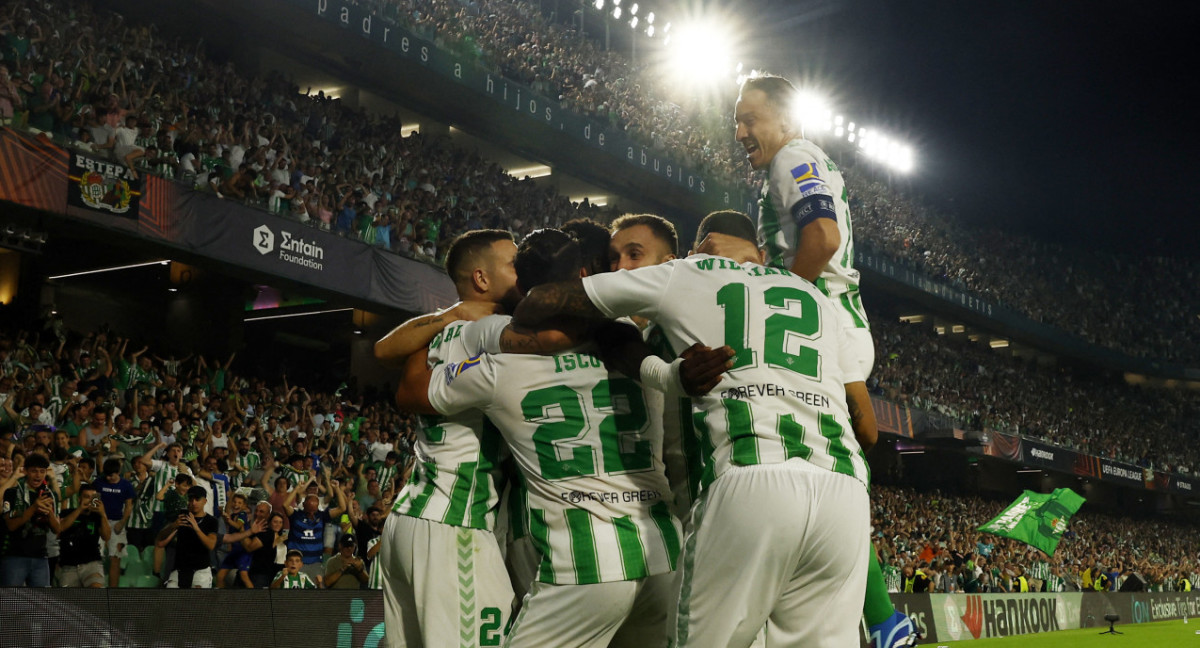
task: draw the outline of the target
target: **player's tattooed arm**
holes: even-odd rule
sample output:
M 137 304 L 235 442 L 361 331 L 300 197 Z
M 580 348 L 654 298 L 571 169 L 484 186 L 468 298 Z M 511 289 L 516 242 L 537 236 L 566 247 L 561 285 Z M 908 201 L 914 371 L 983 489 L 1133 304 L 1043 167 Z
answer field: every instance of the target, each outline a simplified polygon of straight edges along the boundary
M 408 357 L 420 350 L 426 348 L 439 333 L 450 323 L 461 320 L 474 321 L 495 313 L 500 312 L 500 305 L 489 302 L 462 301 L 444 310 L 410 319 L 394 329 L 374 344 L 374 354 L 377 360 L 386 366 L 399 368 L 404 366 Z
M 560 315 L 578 317 L 588 319 L 601 319 L 605 317 L 591 301 L 584 288 L 582 281 L 576 280 L 546 284 L 536 287 L 521 301 L 514 314 L 514 323 L 520 326 L 532 328 L 542 328 L 543 323 L 555 316 Z
M 578 346 L 586 341 L 588 336 L 588 328 L 586 320 L 559 317 L 548 321 L 538 330 L 518 325 L 510 322 L 500 336 L 500 351 L 504 353 L 515 353 L 549 355 L 563 352 Z

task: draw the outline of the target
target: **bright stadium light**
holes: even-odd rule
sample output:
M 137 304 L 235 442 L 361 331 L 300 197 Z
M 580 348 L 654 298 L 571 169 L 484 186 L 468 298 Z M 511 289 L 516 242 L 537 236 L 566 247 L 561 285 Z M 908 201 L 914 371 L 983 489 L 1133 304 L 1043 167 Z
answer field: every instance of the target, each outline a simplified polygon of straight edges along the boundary
M 646 30 L 646 32 L 647 36 L 653 38 L 653 37 L 655 33 L 655 29 L 653 25 L 649 25 Z
M 634 16 L 636 16 L 638 12 L 639 8 L 639 4 L 635 3 L 631 6 L 630 10 L 630 14 Z
M 654 12 L 650 12 L 647 16 L 647 21 L 649 24 L 653 24 L 655 20 L 655 16 Z
M 636 29 L 637 26 L 639 21 L 638 17 L 635 16 L 631 19 L 630 24 L 631 28 Z
M 612 15 L 614 19 L 620 19 L 620 18 L 622 14 L 622 10 L 619 6 L 613 9 Z
M 793 111 L 794 118 L 798 119 L 803 129 L 814 132 L 821 129 L 829 119 L 830 112 L 827 107 L 827 101 L 822 97 L 810 91 L 800 91 L 797 96 Z
M 613 0 L 613 4 L 614 6 L 618 6 L 621 4 L 621 0 Z
M 844 118 L 842 115 L 838 115 L 834 117 L 834 124 L 837 126 L 842 126 L 844 122 Z
M 852 143 L 856 141 L 856 137 L 855 133 L 851 132 L 852 133 L 849 133 L 847 137 L 848 141 Z
M 605 0 L 595 0 L 595 1 L 594 5 L 596 10 L 603 10 L 605 2 Z
M 836 137 L 841 137 L 844 135 L 844 131 L 843 127 L 839 125 L 840 126 L 836 126 L 834 133 Z
M 684 25 L 671 36 L 669 54 L 669 62 L 673 72 L 692 84 L 728 82 L 728 79 L 718 77 L 713 72 L 719 70 L 733 70 L 731 46 L 727 38 L 728 29 L 714 21 L 699 21 Z M 663 33 L 667 32 L 671 26 L 669 22 Z
M 847 130 L 850 132 L 854 132 L 856 127 L 856 123 L 852 121 L 848 123 L 848 125 Z
M 663 33 L 666 34 L 670 32 L 672 24 L 671 22 L 668 22 L 663 30 Z

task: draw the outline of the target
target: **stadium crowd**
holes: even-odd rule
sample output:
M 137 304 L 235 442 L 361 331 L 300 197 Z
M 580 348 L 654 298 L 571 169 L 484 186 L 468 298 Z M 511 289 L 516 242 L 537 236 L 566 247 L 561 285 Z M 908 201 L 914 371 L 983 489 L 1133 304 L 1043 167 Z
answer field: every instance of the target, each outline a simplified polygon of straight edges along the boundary
M 939 335 L 929 325 L 907 324 L 881 317 L 871 319 L 877 362 L 869 382 L 875 394 L 894 402 L 949 415 L 965 429 L 1017 433 L 1070 449 L 1162 471 L 1193 474 L 1200 470 L 1200 452 L 1196 450 L 1200 432 L 1200 399 L 1190 390 L 1155 389 L 1132 387 L 1118 377 L 1102 376 L 1088 370 L 1040 368 L 1013 356 L 1002 355 L 963 336 Z
M 0 531 L 0 585 L 57 583 L 90 586 L 137 586 L 202 584 L 214 548 L 219 586 L 366 587 L 382 524 L 407 476 L 416 421 L 385 403 L 366 402 L 343 385 L 334 391 L 317 391 L 289 384 L 285 375 L 270 381 L 235 370 L 236 358 L 164 357 L 107 333 L 71 334 L 53 317 L 42 331 L 0 331 L 0 493 L 8 519 Z
M 1196 557 L 1191 540 L 1197 530 L 1192 526 L 1151 519 L 1115 517 L 1085 511 L 1075 515 L 1052 557 L 1023 543 L 975 530 L 999 514 L 1009 503 L 979 497 L 920 492 L 912 489 L 877 485 L 872 488 L 872 534 L 891 592 L 987 592 L 1121 590 L 1146 591 L 1177 591 L 1198 581 Z
M 416 134 L 400 138 L 400 124 L 392 118 L 372 116 L 320 94 L 309 95 L 276 74 L 252 79 L 206 57 L 201 44 L 163 40 L 152 26 L 134 26 L 116 14 L 94 14 L 88 4 L 63 0 L 40 3 L 17 0 L 0 12 L 0 122 L 35 128 L 150 173 L 192 180 L 197 188 L 260 205 L 301 221 L 404 253 L 435 259 L 455 234 L 482 227 L 507 227 L 519 236 L 536 227 L 559 224 L 579 215 L 604 220 L 612 215 L 586 203 L 576 205 L 529 180 L 518 180 L 476 155 Z M 923 273 L 1097 344 L 1141 357 L 1193 363 L 1200 359 L 1200 331 L 1191 323 L 1195 304 L 1184 298 L 1200 277 L 1200 268 L 1187 260 L 1125 257 L 1040 242 L 997 230 L 978 231 L 851 168 L 846 171 L 860 245 Z M 603 116 L 660 150 L 686 150 L 685 163 L 718 173 L 746 178 L 728 128 L 728 107 L 720 102 L 700 102 L 703 113 L 650 97 L 668 84 L 607 50 L 543 16 L 529 3 L 492 0 L 464 5 L 433 0 L 368 0 L 380 16 L 429 35 L 443 46 L 472 53 L 499 73 L 559 96 L 579 112 Z
M 585 202 L 576 206 L 550 189 L 507 175 L 500 167 L 443 140 L 429 140 L 416 133 L 403 138 L 397 117 L 375 117 L 318 93 L 306 94 L 277 74 L 253 79 L 205 56 L 202 44 L 163 40 L 153 26 L 129 25 L 120 14 L 93 14 L 86 3 L 55 0 L 49 3 L 9 2 L 0 21 L 4 59 L 0 64 L 0 119 L 61 137 L 76 147 L 106 155 L 139 171 L 192 181 L 197 188 L 268 208 L 307 223 L 390 249 L 437 259 L 444 244 L 464 230 L 505 226 L 519 234 L 581 216 L 600 216 L 599 210 Z

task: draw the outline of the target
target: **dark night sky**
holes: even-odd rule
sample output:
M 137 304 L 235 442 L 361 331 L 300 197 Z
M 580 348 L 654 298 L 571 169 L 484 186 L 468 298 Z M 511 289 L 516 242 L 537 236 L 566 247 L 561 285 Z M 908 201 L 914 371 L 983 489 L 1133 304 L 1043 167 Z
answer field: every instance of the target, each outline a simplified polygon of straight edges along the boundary
M 1195 3 L 1032 2 L 984 3 L 966 1 L 872 0 L 827 1 L 750 0 L 737 9 L 741 18 L 760 22 L 748 35 L 746 60 L 794 79 L 812 78 L 833 93 L 838 107 L 864 123 L 874 122 L 913 142 L 919 159 L 913 184 L 927 196 L 954 199 L 955 211 L 968 221 L 1082 246 L 1099 246 L 1141 254 L 1186 254 L 1198 257 L 1200 186 L 1200 128 L 1199 91 L 1200 9 Z

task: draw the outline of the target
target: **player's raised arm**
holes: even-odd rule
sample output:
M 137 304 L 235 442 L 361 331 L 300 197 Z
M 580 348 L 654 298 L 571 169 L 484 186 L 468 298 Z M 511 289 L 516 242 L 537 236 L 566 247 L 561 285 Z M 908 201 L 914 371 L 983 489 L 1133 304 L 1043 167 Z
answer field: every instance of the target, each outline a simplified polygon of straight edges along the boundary
M 814 283 L 840 247 L 841 238 L 836 221 L 828 218 L 818 218 L 801 228 L 796 253 L 790 271 Z
M 531 290 L 520 303 L 515 311 L 513 321 L 517 326 L 536 330 L 553 317 L 563 315 L 594 319 L 605 318 L 604 314 L 593 304 L 584 288 L 581 278 L 567 281 L 544 284 Z
M 398 326 L 374 344 L 374 354 L 376 359 L 386 366 L 403 367 L 408 357 L 429 345 L 437 334 L 454 321 L 474 321 L 502 310 L 501 304 L 484 301 L 461 301 L 453 306 L 437 312 L 413 318 Z

